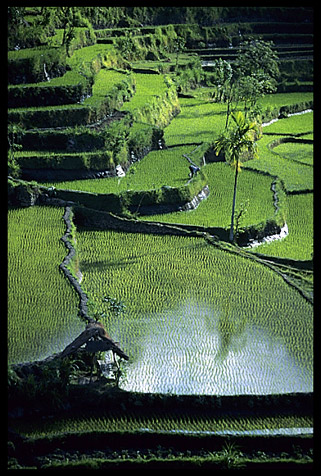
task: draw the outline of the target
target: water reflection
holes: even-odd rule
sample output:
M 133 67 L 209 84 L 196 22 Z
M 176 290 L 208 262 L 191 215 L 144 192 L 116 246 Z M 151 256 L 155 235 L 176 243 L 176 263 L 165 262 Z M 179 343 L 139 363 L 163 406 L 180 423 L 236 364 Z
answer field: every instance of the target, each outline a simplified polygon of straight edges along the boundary
M 125 371 L 120 380 L 120 388 L 130 391 L 187 394 L 215 394 L 222 395 L 245 394 L 263 394 L 312 391 L 312 377 L 307 369 L 297 363 L 295 357 L 289 353 L 283 339 L 254 324 L 241 316 L 233 316 L 233 306 L 227 305 L 224 309 L 215 311 L 206 305 L 201 306 L 188 301 L 184 305 L 174 311 L 168 311 L 141 319 L 129 319 L 131 326 L 135 323 L 137 329 L 131 329 L 130 335 L 135 335 L 130 345 L 132 358 L 126 366 Z M 125 325 L 122 330 L 118 329 L 122 335 L 126 335 Z

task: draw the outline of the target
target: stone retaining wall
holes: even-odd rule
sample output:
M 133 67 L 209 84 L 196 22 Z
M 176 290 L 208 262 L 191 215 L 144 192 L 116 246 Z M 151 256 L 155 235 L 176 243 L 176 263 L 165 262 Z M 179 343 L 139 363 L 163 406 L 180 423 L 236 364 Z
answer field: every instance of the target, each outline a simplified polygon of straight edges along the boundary
M 217 236 L 220 240 L 228 241 L 228 231 L 219 227 L 206 227 L 194 225 L 178 224 L 174 224 L 155 222 L 143 221 L 135 219 L 120 217 L 109 212 L 105 212 L 77 206 L 73 206 L 74 214 L 74 223 L 79 226 L 96 230 L 109 230 L 120 231 L 128 233 L 142 233 L 162 235 L 193 236 L 202 236 L 206 233 Z
M 62 271 L 78 294 L 80 299 L 78 315 L 88 321 L 94 320 L 88 316 L 88 310 L 87 306 L 88 298 L 86 294 L 82 289 L 76 277 L 72 273 L 69 268 L 71 262 L 76 256 L 76 251 L 71 242 L 72 234 L 72 218 L 73 214 L 71 206 L 67 206 L 63 217 L 67 228 L 65 233 L 61 239 L 64 243 L 69 252 L 63 261 L 59 266 Z

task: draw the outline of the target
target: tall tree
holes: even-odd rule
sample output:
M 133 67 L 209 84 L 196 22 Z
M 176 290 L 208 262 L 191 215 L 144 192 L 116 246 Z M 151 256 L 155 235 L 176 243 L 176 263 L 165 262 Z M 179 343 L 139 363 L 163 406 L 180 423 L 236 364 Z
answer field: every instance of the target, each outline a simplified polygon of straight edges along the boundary
M 277 54 L 273 48 L 274 46 L 273 41 L 266 41 L 255 38 L 251 38 L 241 43 L 240 42 L 238 54 L 233 66 L 239 77 L 255 75 L 264 75 L 265 79 L 275 83 L 279 75 L 278 58 Z
M 245 102 L 245 110 L 246 116 L 250 114 L 256 106 L 258 99 L 267 94 L 275 92 L 277 88 L 277 79 L 279 76 L 278 57 L 276 53 L 273 49 L 274 43 L 252 38 L 240 44 L 238 55 L 233 65 L 238 92 L 238 99 Z
M 253 157 L 257 157 L 257 146 L 256 141 L 260 135 L 259 125 L 255 122 L 250 122 L 241 111 L 237 111 L 237 112 L 230 114 L 234 122 L 234 127 L 224 132 L 215 142 L 216 155 L 223 151 L 226 159 L 231 166 L 235 168 L 234 190 L 233 193 L 232 210 L 230 231 L 229 238 L 230 242 L 234 242 L 234 221 L 236 197 L 238 174 L 241 170 L 241 166 L 242 164 L 240 160 L 241 154 L 245 151 Z

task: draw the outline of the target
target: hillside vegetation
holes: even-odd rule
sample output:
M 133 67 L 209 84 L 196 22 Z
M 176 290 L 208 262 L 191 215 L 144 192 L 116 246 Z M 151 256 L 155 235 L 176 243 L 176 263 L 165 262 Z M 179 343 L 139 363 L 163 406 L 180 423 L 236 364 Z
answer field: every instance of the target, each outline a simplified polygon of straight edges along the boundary
M 153 469 L 157 468 L 280 469 L 312 469 L 313 459 L 313 136 L 313 7 L 21 7 L 8 7 L 8 315 L 9 469 Z M 258 152 L 255 156 L 243 149 L 235 168 L 224 150 L 217 154 L 217 139 L 232 133 L 236 116 L 257 127 L 252 141 Z M 62 359 L 61 353 L 96 320 L 105 327 L 108 337 L 129 357 L 127 362 L 109 351 L 89 351 L 102 345 L 97 335 Z M 231 205 L 237 176 L 236 206 L 231 220 Z M 234 219 L 234 240 L 229 240 L 229 233 Z

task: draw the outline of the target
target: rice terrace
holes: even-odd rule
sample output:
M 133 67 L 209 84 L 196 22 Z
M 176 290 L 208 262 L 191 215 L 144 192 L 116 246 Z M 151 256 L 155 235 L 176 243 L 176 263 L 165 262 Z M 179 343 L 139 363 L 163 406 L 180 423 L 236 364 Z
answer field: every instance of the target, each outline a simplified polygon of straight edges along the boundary
M 313 189 L 313 7 L 190 7 L 8 6 L 8 319 L 8 469 L 26 469 L 313 469 Z

